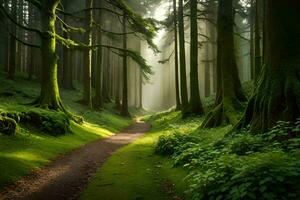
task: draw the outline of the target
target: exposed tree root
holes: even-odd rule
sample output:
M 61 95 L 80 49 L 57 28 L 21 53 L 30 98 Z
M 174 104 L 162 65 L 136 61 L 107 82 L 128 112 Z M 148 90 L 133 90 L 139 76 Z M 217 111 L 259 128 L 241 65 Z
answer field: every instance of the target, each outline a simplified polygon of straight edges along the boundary
M 250 100 L 243 117 L 239 123 L 237 124 L 236 128 L 241 128 L 246 127 L 250 124 L 250 131 L 254 133 L 259 133 L 268 131 L 271 128 L 279 121 L 289 121 L 293 122 L 300 117 L 300 78 L 298 70 L 289 70 L 286 68 L 281 72 L 272 73 L 263 73 L 261 79 L 258 83 L 257 89 L 254 93 Z
M 51 110 L 60 111 L 66 114 L 70 119 L 79 124 L 82 124 L 84 120 L 81 116 L 78 116 L 72 113 L 67 109 L 64 106 L 59 98 L 55 98 L 55 100 L 51 101 L 41 101 L 41 98 L 39 98 L 30 104 L 36 107 L 41 107 L 39 108 L 47 109 Z
M 223 125 L 230 124 L 236 124 L 239 120 L 240 112 L 241 114 L 242 105 L 238 100 L 231 98 L 226 97 L 222 100 L 213 110 L 208 113 L 205 119 L 201 125 L 201 128 L 213 128 L 225 124 Z
M 16 132 L 17 127 L 17 123 L 14 119 L 7 117 L 5 117 L 1 116 L 0 119 L 0 133 L 2 133 L 6 135 L 14 135 Z

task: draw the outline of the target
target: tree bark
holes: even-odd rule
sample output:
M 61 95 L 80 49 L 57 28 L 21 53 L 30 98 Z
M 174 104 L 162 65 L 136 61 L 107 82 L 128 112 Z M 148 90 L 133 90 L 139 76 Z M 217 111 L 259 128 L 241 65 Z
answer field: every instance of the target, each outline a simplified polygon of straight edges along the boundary
M 300 69 L 300 25 L 298 21 L 300 18 L 300 11 L 299 13 L 300 3 L 296 0 L 277 1 L 267 0 L 265 2 L 265 42 L 265 55 L 262 72 L 258 81 L 255 92 L 250 100 L 243 118 L 238 127 L 245 127 L 250 125 L 250 131 L 256 133 L 261 133 L 266 131 L 275 125 L 277 121 L 296 121 L 296 119 L 300 117 L 300 83 L 299 79 Z
M 91 109 L 92 107 L 92 77 L 91 73 L 92 67 L 92 51 L 93 50 L 89 49 L 88 50 L 84 50 L 84 54 L 83 79 L 83 87 L 84 85 L 83 94 L 83 98 L 82 102 L 86 105 Z M 84 38 L 85 38 L 85 43 L 89 45 L 92 45 L 92 29 L 93 21 L 92 13 L 93 15 L 92 8 L 91 10 L 86 12 L 86 16 L 85 16 L 87 20 L 85 28 L 86 30 Z M 93 0 L 86 0 L 86 7 L 89 8 L 93 6 Z
M 178 53 L 178 28 L 177 24 L 178 19 L 177 14 L 177 0 L 173 0 L 173 4 L 174 20 L 174 45 L 175 51 L 174 51 L 175 69 L 175 86 L 176 104 L 176 110 L 180 110 L 181 106 L 180 97 L 179 80 L 179 72 Z
M 199 115 L 205 114 L 204 113 L 204 112 L 202 104 L 200 97 L 199 87 L 198 74 L 198 23 L 197 16 L 198 18 L 197 11 L 197 0 L 190 0 L 190 39 L 191 37 L 190 46 L 190 99 L 188 111 L 188 114 Z
M 242 90 L 238 72 L 234 50 L 234 37 L 233 33 L 234 17 L 233 0 L 220 0 L 218 7 L 218 18 L 217 27 L 218 37 L 217 41 L 218 45 L 217 54 L 217 93 L 216 97 L 215 106 L 213 110 L 207 115 L 204 121 L 201 126 L 208 128 L 220 126 L 222 124 L 236 124 L 238 121 L 238 115 L 243 107 L 242 102 L 245 102 L 247 100 Z
M 260 32 L 261 28 L 260 17 L 261 13 L 259 11 L 259 0 L 256 0 L 255 7 L 255 59 L 254 78 L 257 82 L 257 80 L 261 71 L 262 58 L 261 53 L 261 37 Z
M 73 80 L 73 69 L 72 63 L 71 52 L 67 47 L 63 47 L 63 67 L 63 74 L 62 83 L 62 87 L 66 89 L 74 89 Z M 66 38 L 68 38 L 70 37 L 68 33 L 64 32 L 63 36 Z
M 179 33 L 179 47 L 180 73 L 180 83 L 181 103 L 181 108 L 183 116 L 184 116 L 187 111 L 188 107 L 188 95 L 187 90 L 186 71 L 186 64 L 185 45 L 185 40 L 184 23 L 183 4 L 183 0 L 179 0 L 178 14 L 178 18 L 179 24 L 178 23 Z
M 128 69 L 127 62 L 127 56 L 125 53 L 123 56 L 123 91 L 122 100 L 121 115 L 125 117 L 129 117 L 130 115 L 128 109 L 128 80 L 127 73 Z M 125 12 L 124 14 L 122 23 L 123 27 L 123 33 L 126 33 L 127 32 L 126 23 L 127 20 L 125 19 L 127 18 Z M 127 35 L 125 34 L 123 36 L 123 49 L 126 50 L 127 48 Z
M 52 36 L 56 34 L 55 30 L 55 26 L 56 16 L 55 12 L 56 8 L 59 3 L 59 0 L 48 0 L 42 4 L 41 19 L 42 25 L 42 29 L 45 33 L 41 39 L 42 45 L 41 44 L 42 60 L 42 68 L 41 87 L 41 91 L 40 96 L 38 100 L 38 103 L 41 107 L 50 109 L 59 110 L 63 110 L 63 108 L 59 92 L 57 77 L 57 62 L 58 58 L 56 52 L 56 39 Z
M 93 103 L 95 108 L 100 109 L 102 106 L 103 101 L 102 98 L 102 78 L 103 60 L 103 51 L 102 47 L 98 47 L 100 48 L 97 48 L 97 66 L 95 69 L 96 74 L 95 93 L 94 99 Z M 97 35 L 97 42 L 102 45 L 103 39 L 101 30 L 98 30 Z M 103 14 L 101 10 L 100 10 L 98 14 L 98 18 L 99 22 L 102 22 L 102 16 Z M 100 1 L 99 3 L 100 7 L 102 5 Z
M 17 45 L 16 41 L 14 37 L 10 36 L 10 49 L 9 58 L 8 75 L 8 79 L 14 80 L 15 79 L 16 65 L 16 50 Z M 11 6 L 11 16 L 15 19 L 13 20 L 17 21 L 16 17 L 17 15 L 17 5 L 16 3 L 12 3 Z M 12 34 L 17 35 L 17 30 L 16 25 L 12 23 L 11 26 L 11 30 Z

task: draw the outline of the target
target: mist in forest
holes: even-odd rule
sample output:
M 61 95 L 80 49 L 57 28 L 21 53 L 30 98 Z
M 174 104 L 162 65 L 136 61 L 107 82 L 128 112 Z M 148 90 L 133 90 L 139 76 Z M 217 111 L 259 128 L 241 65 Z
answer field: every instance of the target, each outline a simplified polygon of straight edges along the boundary
M 175 79 L 174 56 L 174 32 L 165 28 L 161 28 L 158 32 L 154 40 L 160 51 L 160 53 L 154 53 L 145 41 L 140 41 L 141 45 L 141 54 L 148 62 L 152 67 L 153 73 L 149 82 L 144 82 L 142 92 L 142 104 L 144 109 L 151 111 L 161 111 L 169 109 L 175 106 L 176 102 L 175 95 Z M 215 94 L 216 88 L 216 73 L 215 69 L 216 61 L 216 46 L 215 41 L 211 41 L 203 35 L 210 35 L 210 37 L 216 37 L 211 35 L 211 29 L 215 29 L 209 22 L 199 21 L 198 23 L 200 47 L 199 50 L 198 70 L 199 84 L 201 98 L 207 97 Z M 240 34 L 236 34 L 235 38 L 236 46 L 236 59 L 238 63 L 240 80 L 244 82 L 251 80 L 250 51 L 250 46 L 249 41 L 250 35 L 250 31 L 245 20 L 241 16 L 237 15 L 236 20 L 236 31 Z M 172 12 L 172 1 L 162 1 L 149 15 L 159 21 L 164 21 L 168 15 Z M 185 25 L 186 33 L 185 37 L 186 41 L 186 49 L 187 83 L 189 88 L 190 68 L 189 20 L 185 20 Z M 134 105 L 133 101 L 131 105 Z

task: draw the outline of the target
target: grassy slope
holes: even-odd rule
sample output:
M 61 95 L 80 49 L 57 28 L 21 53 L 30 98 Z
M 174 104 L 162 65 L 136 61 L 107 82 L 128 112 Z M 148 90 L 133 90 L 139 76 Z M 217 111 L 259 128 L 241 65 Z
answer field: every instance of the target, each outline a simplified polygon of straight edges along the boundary
M 128 146 L 121 149 L 110 158 L 98 172 L 96 176 L 94 177 L 81 198 L 82 200 L 99 199 L 115 200 L 122 199 L 126 200 L 133 199 L 145 199 L 154 200 L 171 199 L 176 196 L 175 191 L 179 196 L 183 196 L 186 188 L 184 178 L 187 174 L 184 170 L 177 168 L 173 168 L 172 162 L 168 159 L 154 154 L 154 148 L 159 137 L 164 134 L 172 133 L 175 129 L 184 132 L 189 133 L 196 129 L 201 119 L 186 120 L 182 122 L 179 112 L 171 112 L 173 113 L 156 115 L 147 119 L 153 126 L 152 131 Z M 176 182 L 175 189 L 169 186 Z
M 61 154 L 83 145 L 91 141 L 112 135 L 112 134 L 129 125 L 131 121 L 120 117 L 107 110 L 100 112 L 90 111 L 86 108 L 76 103 L 76 101 L 80 99 L 80 92 L 76 91 L 67 91 L 63 90 L 62 92 L 63 100 L 68 108 L 73 112 L 84 117 L 86 121 L 82 126 L 72 123 L 71 126 L 72 133 L 59 137 L 55 137 L 49 136 L 34 130 L 23 127 L 19 127 L 18 134 L 11 137 L 0 135 L 0 171 L 5 173 L 0 173 L 0 189 L 4 187 L 6 184 L 11 183 L 17 180 L 21 177 L 27 174 L 32 170 L 48 163 L 54 158 Z M 18 103 L 30 102 L 38 95 L 39 89 L 39 84 L 37 83 L 27 81 L 21 78 L 16 81 L 8 81 L 1 74 L 0 93 L 2 94 L 0 98 L 0 111 L 21 110 L 31 109 L 31 106 L 23 106 Z M 9 92 L 15 94 L 11 97 L 4 97 L 3 94 Z

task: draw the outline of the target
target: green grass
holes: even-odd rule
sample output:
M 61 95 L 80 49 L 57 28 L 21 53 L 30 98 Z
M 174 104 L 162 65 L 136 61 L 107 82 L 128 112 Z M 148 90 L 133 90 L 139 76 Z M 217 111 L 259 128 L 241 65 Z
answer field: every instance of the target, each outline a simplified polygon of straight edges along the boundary
M 121 199 L 125 200 L 138 199 L 160 200 L 171 199 L 176 195 L 181 196 L 185 196 L 184 192 L 186 189 L 186 183 L 184 179 L 187 173 L 181 168 L 174 168 L 171 160 L 154 154 L 154 150 L 159 137 L 162 135 L 170 134 L 175 128 L 181 131 L 188 133 L 192 132 L 198 127 L 199 123 L 202 119 L 197 118 L 193 119 L 181 120 L 180 113 L 178 112 L 167 112 L 156 115 L 144 117 L 153 127 L 151 131 L 144 136 L 133 143 L 117 151 L 103 166 L 92 180 L 81 197 L 82 200 L 99 199 L 116 200 Z M 168 186 L 175 183 L 176 183 L 174 188 Z
M 63 136 L 57 137 L 50 136 L 30 127 L 19 126 L 16 136 L 8 136 L 0 135 L 0 190 L 6 185 L 11 183 L 19 179 L 33 170 L 49 163 L 53 159 L 62 154 L 95 140 L 110 136 L 127 126 L 131 123 L 131 119 L 125 119 L 117 115 L 109 109 L 104 109 L 100 112 L 92 111 L 75 102 L 81 98 L 81 92 L 77 91 L 61 90 L 62 98 L 64 103 L 72 112 L 84 117 L 85 122 L 82 126 L 71 122 L 71 132 Z M 32 109 L 39 109 L 20 104 L 31 102 L 38 96 L 39 86 L 38 82 L 29 82 L 23 78 L 19 78 L 15 81 L 6 80 L 4 75 L 0 73 L 0 112 L 7 112 L 14 111 L 20 112 Z M 11 95 L 3 95 L 9 93 Z M 50 113 L 50 111 L 42 111 Z

